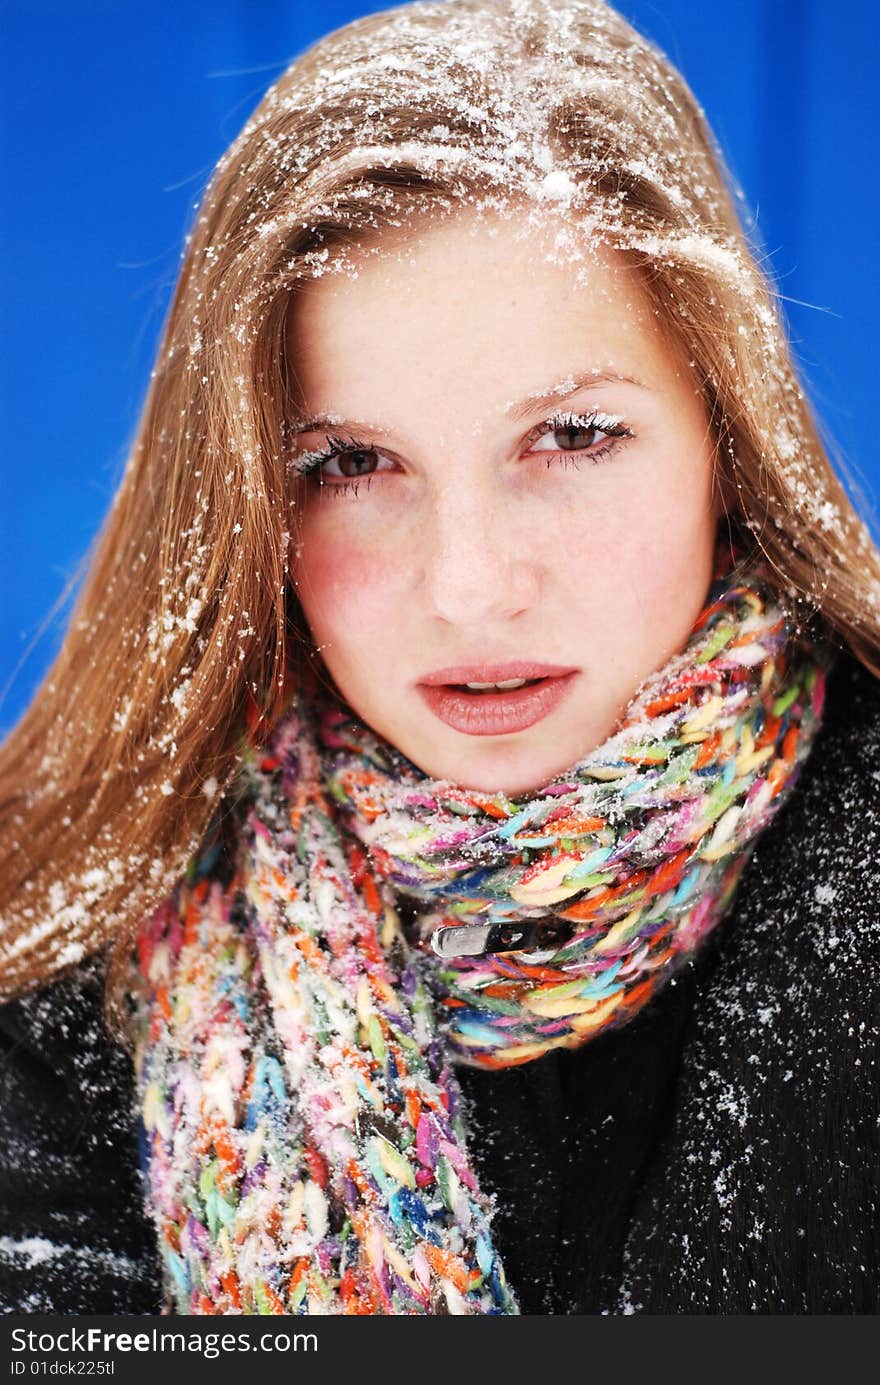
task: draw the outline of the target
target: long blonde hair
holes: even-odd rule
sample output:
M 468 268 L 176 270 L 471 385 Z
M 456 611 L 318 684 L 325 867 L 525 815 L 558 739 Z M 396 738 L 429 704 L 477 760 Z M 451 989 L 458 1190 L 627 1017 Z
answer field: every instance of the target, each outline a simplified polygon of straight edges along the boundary
M 285 464 L 287 387 L 295 366 L 285 349 L 288 313 L 299 284 L 346 264 L 346 254 L 414 218 L 428 220 L 463 207 L 552 209 L 560 228 L 584 226 L 637 264 L 661 329 L 688 351 L 717 441 L 717 481 L 727 493 L 730 519 L 762 549 L 784 588 L 876 674 L 880 674 L 880 554 L 827 457 L 794 370 L 774 295 L 739 224 L 727 175 L 696 101 L 668 61 L 599 0 L 451 0 L 407 5 L 355 21 L 312 46 L 270 90 L 214 172 L 188 242 L 138 432 L 122 481 L 94 547 L 63 645 L 27 711 L 0 750 L 0 859 L 3 863 L 0 974 L 6 996 L 34 987 L 112 941 L 117 981 L 138 924 L 178 882 L 234 774 L 245 724 L 270 724 L 304 639 L 288 572 L 288 547 L 297 505 Z

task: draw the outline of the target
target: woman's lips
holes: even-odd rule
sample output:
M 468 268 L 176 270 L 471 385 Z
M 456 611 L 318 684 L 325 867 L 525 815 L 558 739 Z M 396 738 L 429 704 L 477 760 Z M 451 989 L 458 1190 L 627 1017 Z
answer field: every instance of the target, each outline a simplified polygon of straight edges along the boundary
M 549 715 L 565 698 L 578 674 L 578 670 L 563 670 L 543 673 L 528 665 L 509 665 L 490 669 L 441 670 L 449 681 L 438 682 L 440 674 L 431 675 L 417 685 L 419 692 L 432 712 L 447 725 L 464 734 L 480 736 L 512 734 L 526 729 Z M 534 680 L 517 689 L 494 692 L 470 692 L 458 685 L 467 682 L 502 682 L 519 678 Z

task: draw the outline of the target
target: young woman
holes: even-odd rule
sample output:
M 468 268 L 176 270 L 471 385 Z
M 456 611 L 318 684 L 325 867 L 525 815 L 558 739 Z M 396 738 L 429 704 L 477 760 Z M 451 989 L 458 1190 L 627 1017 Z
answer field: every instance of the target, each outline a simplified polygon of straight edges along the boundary
M 453 0 L 404 6 L 354 23 L 314 45 L 269 92 L 215 172 L 189 243 L 135 447 L 58 659 L 0 758 L 3 883 L 3 1300 L 14 1309 L 60 1312 L 306 1313 L 875 1312 L 880 1300 L 877 1120 L 878 811 L 880 556 L 820 445 L 768 287 L 750 254 L 700 109 L 669 63 L 599 0 Z

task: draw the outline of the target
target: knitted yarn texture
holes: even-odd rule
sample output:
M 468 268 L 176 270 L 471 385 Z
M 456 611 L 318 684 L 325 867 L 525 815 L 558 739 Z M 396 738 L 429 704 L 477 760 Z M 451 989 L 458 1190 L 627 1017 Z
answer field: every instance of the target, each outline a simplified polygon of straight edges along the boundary
M 212 835 L 175 892 L 145 924 L 139 939 L 136 1060 L 148 1209 L 155 1222 L 165 1271 L 168 1310 L 183 1313 L 514 1313 L 518 1310 L 490 1234 L 491 1207 L 473 1172 L 454 1064 L 507 1067 L 627 1022 L 694 951 L 725 914 L 757 837 L 789 795 L 819 727 L 831 648 L 799 630 L 763 566 L 718 558 L 711 590 L 684 649 L 640 687 L 608 740 L 536 793 L 509 798 L 430 779 L 330 697 L 291 696 L 264 744 L 245 743 L 237 788 L 240 822 L 232 881 L 217 879 Z M 517 925 L 535 923 L 537 947 L 441 960 L 429 947 L 434 928 L 477 924 Z

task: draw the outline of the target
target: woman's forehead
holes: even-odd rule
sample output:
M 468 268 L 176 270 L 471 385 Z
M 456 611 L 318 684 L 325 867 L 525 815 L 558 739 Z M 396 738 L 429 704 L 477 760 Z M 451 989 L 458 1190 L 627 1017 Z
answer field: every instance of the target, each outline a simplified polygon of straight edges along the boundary
M 414 405 L 439 394 L 465 408 L 473 401 L 474 418 L 487 415 L 520 419 L 583 388 L 613 382 L 650 388 L 665 369 L 668 353 L 634 273 L 607 248 L 594 245 L 580 267 L 588 270 L 576 284 L 565 265 L 549 255 L 555 239 L 552 225 L 525 236 L 515 222 L 497 224 L 492 235 L 476 234 L 464 220 L 427 231 L 422 238 L 391 246 L 382 257 L 365 257 L 354 274 L 330 275 L 299 295 L 291 313 L 288 349 L 300 426 L 358 421 L 381 432 L 389 415 L 400 411 L 402 388 Z

